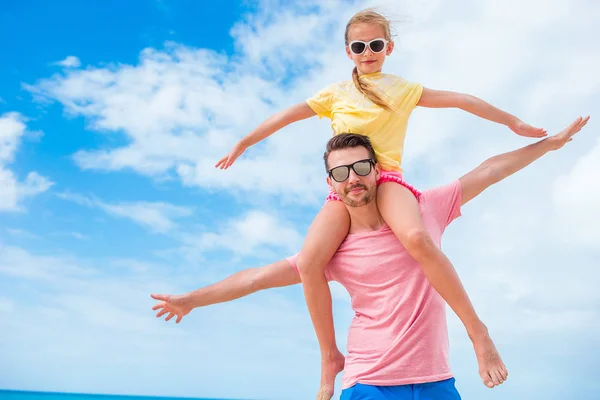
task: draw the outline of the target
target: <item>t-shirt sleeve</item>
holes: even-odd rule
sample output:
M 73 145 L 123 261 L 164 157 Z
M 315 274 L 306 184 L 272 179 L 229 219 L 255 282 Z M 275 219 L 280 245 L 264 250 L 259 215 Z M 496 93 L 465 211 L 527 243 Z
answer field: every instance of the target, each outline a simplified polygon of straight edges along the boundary
M 286 258 L 286 259 L 295 272 L 299 274 L 299 271 L 296 262 L 297 258 L 299 253 L 297 253 L 291 256 L 287 257 Z
M 331 115 L 333 107 L 334 97 L 333 87 L 331 85 L 319 91 L 314 95 L 306 100 L 306 102 L 308 105 L 317 115 L 320 118 L 326 117 L 331 119 Z
M 287 257 L 286 258 L 286 259 L 295 272 L 299 274 L 299 272 L 296 261 L 299 254 L 300 253 L 297 253 L 291 256 Z M 330 272 L 326 268 L 325 273 L 325 274 L 327 281 L 332 281 L 333 279 L 331 276 Z
M 461 215 L 462 191 L 463 190 L 459 179 L 449 184 L 428 190 L 423 192 L 423 201 L 428 211 L 438 222 L 444 230 L 450 223 Z
M 403 111 L 408 112 L 412 111 L 417 105 L 421 97 L 423 91 L 423 87 L 421 84 L 407 81 L 403 78 L 397 77 L 396 85 L 397 91 L 395 94 L 395 101 L 397 108 Z

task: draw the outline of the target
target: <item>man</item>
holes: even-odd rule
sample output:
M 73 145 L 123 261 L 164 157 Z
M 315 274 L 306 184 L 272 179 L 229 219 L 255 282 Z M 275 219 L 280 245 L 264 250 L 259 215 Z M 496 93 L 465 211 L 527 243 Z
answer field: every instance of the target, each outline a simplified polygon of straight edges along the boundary
M 338 372 L 344 369 L 342 399 L 416 399 L 449 400 L 460 399 L 449 364 L 445 303 L 429 283 L 421 268 L 402 246 L 379 214 L 375 200 L 379 167 L 368 139 L 361 135 L 345 134 L 336 136 L 329 141 L 325 155 L 329 184 L 347 206 L 351 217 L 350 233 L 327 267 L 327 277 L 342 284 L 349 292 L 355 314 L 348 334 L 348 354 L 345 360 L 341 353 L 321 366 Z M 589 117 L 578 119 L 560 133 L 518 150 L 493 157 L 451 184 L 424 192 L 420 204 L 424 224 L 438 247 L 444 230 L 460 213 L 460 208 L 487 188 L 528 165 L 548 152 L 562 147 L 588 122 Z M 241 271 L 218 283 L 184 295 L 151 295 L 160 302 L 153 307 L 159 317 L 168 313 L 167 321 L 177 315 L 177 323 L 194 308 L 235 299 L 263 289 L 300 283 L 294 256 L 267 266 Z M 320 391 L 317 399 L 330 399 L 333 394 L 333 382 L 327 382 Z M 500 385 L 508 376 L 504 368 L 498 377 L 482 377 Z

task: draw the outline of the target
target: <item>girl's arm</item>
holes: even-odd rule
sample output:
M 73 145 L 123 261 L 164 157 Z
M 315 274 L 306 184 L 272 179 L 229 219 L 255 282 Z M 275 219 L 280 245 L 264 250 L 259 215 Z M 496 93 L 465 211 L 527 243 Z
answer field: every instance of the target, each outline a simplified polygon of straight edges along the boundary
M 546 130 L 534 127 L 525 123 L 518 118 L 504 111 L 499 109 L 480 99 L 474 96 L 466 94 L 448 91 L 443 91 L 424 88 L 417 106 L 432 108 L 458 108 L 485 119 L 507 126 L 518 135 L 537 138 L 546 136 Z
M 288 108 L 275 114 L 264 121 L 250 133 L 239 141 L 226 156 L 221 159 L 214 167 L 226 169 L 249 147 L 266 138 L 277 131 L 294 122 L 309 118 L 317 114 L 310 108 L 306 102 L 302 102 Z

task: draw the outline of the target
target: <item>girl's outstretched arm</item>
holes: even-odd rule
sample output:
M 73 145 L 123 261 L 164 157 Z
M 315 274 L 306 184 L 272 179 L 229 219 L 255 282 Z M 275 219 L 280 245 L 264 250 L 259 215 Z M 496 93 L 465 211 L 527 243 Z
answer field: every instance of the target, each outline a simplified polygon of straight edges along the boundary
M 277 131 L 294 122 L 305 119 L 316 115 L 316 113 L 310 108 L 306 102 L 302 102 L 292 106 L 271 116 L 263 122 L 250 133 L 241 139 L 231 150 L 231 151 L 214 166 L 221 169 L 226 169 L 233 164 L 236 159 L 249 147 L 266 138 Z
M 485 119 L 508 126 L 515 133 L 522 136 L 538 138 L 545 137 L 547 132 L 543 129 L 534 127 L 525 123 L 515 116 L 497 108 L 482 100 L 474 96 L 466 94 L 449 91 L 443 91 L 424 88 L 417 106 L 432 108 L 458 108 Z

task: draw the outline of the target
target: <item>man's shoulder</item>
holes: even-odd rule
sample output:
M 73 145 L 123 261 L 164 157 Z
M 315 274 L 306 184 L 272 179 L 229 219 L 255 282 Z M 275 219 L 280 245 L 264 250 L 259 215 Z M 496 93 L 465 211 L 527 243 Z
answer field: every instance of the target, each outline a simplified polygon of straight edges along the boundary
M 440 224 L 446 225 L 459 216 L 460 216 L 460 209 L 462 202 L 462 187 L 459 179 L 452 181 L 452 182 L 423 191 L 420 200 L 420 207 L 423 215 L 431 215 L 437 219 Z
M 461 188 L 461 184 L 459 179 L 455 179 L 447 183 L 436 186 L 422 191 L 421 198 L 420 200 L 426 203 L 431 203 L 442 199 L 443 198 L 452 198 L 457 195 L 457 191 Z

